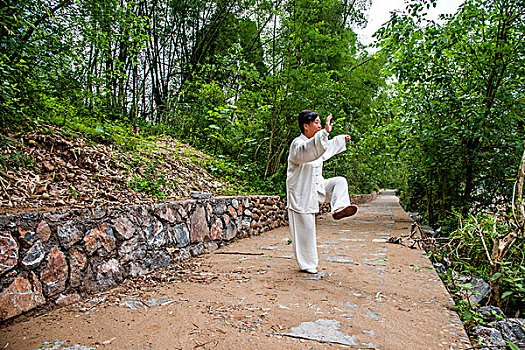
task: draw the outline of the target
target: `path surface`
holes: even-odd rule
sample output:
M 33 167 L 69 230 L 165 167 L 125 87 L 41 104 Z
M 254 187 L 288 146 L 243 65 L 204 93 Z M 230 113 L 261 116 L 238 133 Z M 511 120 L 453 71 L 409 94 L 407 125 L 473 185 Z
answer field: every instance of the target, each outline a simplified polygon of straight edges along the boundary
M 352 348 L 399 349 L 467 349 L 470 344 L 458 317 L 451 307 L 452 301 L 436 273 L 422 251 L 385 243 L 391 235 L 400 236 L 409 232 L 411 220 L 398 203 L 393 191 L 386 191 L 370 204 L 362 205 L 354 217 L 335 222 L 328 214 L 318 219 L 318 247 L 320 259 L 320 274 L 309 275 L 298 271 L 288 239 L 288 226 L 258 236 L 238 241 L 215 252 L 128 283 L 84 302 L 0 327 L 0 348 L 13 349 L 51 348 L 98 349 L 326 349 Z

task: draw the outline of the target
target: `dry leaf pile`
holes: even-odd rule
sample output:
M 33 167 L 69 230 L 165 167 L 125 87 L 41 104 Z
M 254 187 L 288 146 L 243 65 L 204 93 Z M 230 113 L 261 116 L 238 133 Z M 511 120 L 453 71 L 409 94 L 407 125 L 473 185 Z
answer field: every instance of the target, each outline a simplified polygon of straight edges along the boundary
M 96 143 L 54 126 L 48 126 L 45 128 L 19 135 L 5 135 L 0 141 L 0 213 L 42 210 L 51 210 L 64 207 L 75 208 L 158 202 L 188 198 L 191 191 L 200 191 L 218 194 L 228 189 L 229 185 L 221 183 L 207 172 L 203 165 L 210 157 L 194 149 L 190 146 L 167 136 L 162 136 L 149 139 L 134 139 L 121 145 Z

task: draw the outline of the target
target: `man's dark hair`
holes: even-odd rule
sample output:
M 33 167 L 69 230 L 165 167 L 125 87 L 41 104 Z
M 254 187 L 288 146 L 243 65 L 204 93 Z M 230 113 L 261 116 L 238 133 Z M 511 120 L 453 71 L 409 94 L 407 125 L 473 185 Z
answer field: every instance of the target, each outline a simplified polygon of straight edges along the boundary
M 304 135 L 304 124 L 309 124 L 316 119 L 320 115 L 316 112 L 315 112 L 308 110 L 304 110 L 300 112 L 299 111 L 298 122 L 299 126 L 302 134 L 303 133 Z

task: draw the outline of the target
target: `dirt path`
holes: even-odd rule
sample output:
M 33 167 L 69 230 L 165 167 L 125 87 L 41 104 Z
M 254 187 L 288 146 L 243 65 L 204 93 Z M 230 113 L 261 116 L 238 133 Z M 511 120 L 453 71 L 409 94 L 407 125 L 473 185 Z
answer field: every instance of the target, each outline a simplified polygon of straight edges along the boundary
M 422 251 L 385 243 L 388 237 L 408 234 L 411 220 L 400 206 L 392 191 L 386 191 L 370 204 L 361 206 L 356 216 L 336 222 L 326 215 L 318 219 L 318 247 L 320 259 L 320 274 L 309 275 L 298 271 L 288 239 L 289 235 L 287 227 L 236 242 L 211 254 L 154 274 L 99 295 L 85 302 L 0 327 L 0 349 L 62 349 L 68 347 L 75 349 L 334 349 L 343 348 L 407 349 L 464 349 L 471 346 L 455 311 L 451 311 L 452 300 Z

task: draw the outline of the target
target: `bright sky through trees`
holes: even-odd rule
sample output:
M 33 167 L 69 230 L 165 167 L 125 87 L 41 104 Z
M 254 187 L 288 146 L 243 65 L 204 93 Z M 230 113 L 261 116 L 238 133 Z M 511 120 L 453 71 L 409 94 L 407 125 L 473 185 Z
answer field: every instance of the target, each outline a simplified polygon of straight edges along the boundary
M 368 21 L 368 25 L 364 28 L 356 28 L 355 30 L 358 35 L 359 39 L 364 45 L 368 45 L 373 42 L 372 34 L 378 30 L 383 24 L 389 20 L 391 11 L 398 10 L 403 10 L 405 6 L 405 0 L 372 0 L 371 8 L 367 11 Z M 437 0 L 437 7 L 430 10 L 429 13 L 429 19 L 437 20 L 439 15 L 444 13 L 451 14 L 455 13 L 460 4 L 464 3 L 464 0 Z

